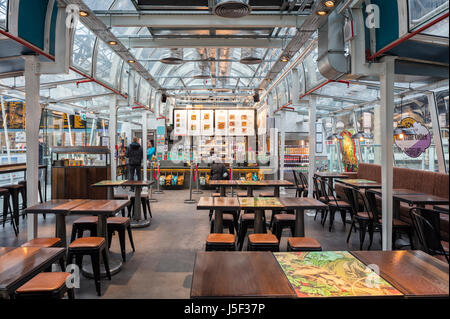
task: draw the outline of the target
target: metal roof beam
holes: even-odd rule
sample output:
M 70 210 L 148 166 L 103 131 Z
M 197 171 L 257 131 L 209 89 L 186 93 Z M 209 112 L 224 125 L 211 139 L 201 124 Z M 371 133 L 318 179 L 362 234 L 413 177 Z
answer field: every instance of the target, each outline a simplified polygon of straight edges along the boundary
M 245 47 L 254 48 L 282 48 L 283 44 L 283 40 L 279 39 L 268 39 L 270 38 L 262 39 L 229 39 L 207 37 L 203 38 L 187 39 L 177 38 L 163 39 L 159 38 L 155 39 L 145 38 L 128 38 L 122 42 L 130 48 L 241 48 Z
M 203 28 L 208 29 L 213 28 L 217 29 L 224 28 L 232 28 L 236 29 L 249 28 L 255 28 L 259 29 L 280 27 L 278 28 L 293 27 L 297 27 L 301 26 L 307 17 L 298 15 L 275 14 L 271 15 L 263 14 L 254 14 L 247 16 L 243 19 L 236 19 L 224 18 L 209 14 L 156 14 L 144 13 L 136 14 L 101 11 L 94 11 L 99 19 L 108 27 L 145 27 L 169 29 L 178 28 Z

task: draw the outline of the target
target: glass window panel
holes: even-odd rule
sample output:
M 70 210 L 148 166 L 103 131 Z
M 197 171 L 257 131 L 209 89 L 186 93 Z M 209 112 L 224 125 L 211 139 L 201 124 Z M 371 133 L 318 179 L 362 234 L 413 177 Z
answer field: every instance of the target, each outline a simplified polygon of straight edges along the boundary
M 438 112 L 438 119 L 440 127 L 441 138 L 444 154 L 444 156 L 446 169 L 447 173 L 449 169 L 449 91 L 448 89 L 436 93 L 436 100 Z
M 8 4 L 8 0 L 0 0 L 0 28 L 6 29 L 7 27 L 7 16 L 8 16 L 7 12 Z
M 101 41 L 99 41 L 97 52 L 96 77 L 101 80 L 117 88 L 117 81 L 120 68 L 121 64 L 120 65 L 121 58 L 113 51 L 112 51 L 108 45 Z
M 96 0 L 84 0 L 84 3 L 92 10 L 108 10 L 113 2 L 115 0 L 100 0 L 102 1 Z
M 409 22 L 409 27 L 411 31 L 419 27 L 432 20 L 446 10 L 448 10 L 448 0 L 408 0 Z M 447 29 L 449 28 L 447 23 Z
M 92 32 L 81 23 L 78 23 L 74 36 L 72 58 L 72 65 L 80 69 L 85 71 L 89 74 L 91 74 L 91 70 L 93 49 L 96 37 Z
M 136 9 L 130 0 L 116 0 L 112 6 L 111 9 L 114 10 L 136 10 Z

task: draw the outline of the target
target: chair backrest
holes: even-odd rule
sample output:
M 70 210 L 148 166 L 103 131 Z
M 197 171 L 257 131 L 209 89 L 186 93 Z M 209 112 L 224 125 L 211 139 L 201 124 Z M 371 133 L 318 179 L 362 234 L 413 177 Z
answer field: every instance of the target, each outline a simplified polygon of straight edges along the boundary
M 369 214 L 375 222 L 379 222 L 381 219 L 382 215 L 378 208 L 376 196 L 377 195 L 373 190 L 367 189 L 365 192 L 365 194 L 368 204 L 369 211 L 368 212 Z
M 293 175 L 294 177 L 294 181 L 297 187 L 301 186 L 300 182 L 299 184 L 299 180 L 298 178 L 295 170 L 292 170 Z
M 304 173 L 303 172 L 299 172 L 299 175 L 304 188 L 306 188 L 308 185 L 308 179 Z
M 316 197 L 316 199 L 320 199 L 318 198 L 322 197 L 322 192 L 320 187 L 319 186 L 319 181 L 318 177 L 314 176 L 313 179 L 313 181 L 314 193 Z
M 417 207 L 413 207 L 409 212 L 415 231 L 418 237 L 420 243 L 427 253 L 431 254 L 435 254 L 437 253 L 445 255 L 445 252 L 443 248 L 441 243 L 440 230 L 440 221 L 439 212 L 433 210 Z
M 358 205 L 355 198 L 354 194 L 354 190 L 352 188 L 348 187 L 344 186 L 346 187 L 343 187 L 344 193 L 346 197 L 352 208 L 352 212 L 355 216 L 357 214 L 358 210 Z

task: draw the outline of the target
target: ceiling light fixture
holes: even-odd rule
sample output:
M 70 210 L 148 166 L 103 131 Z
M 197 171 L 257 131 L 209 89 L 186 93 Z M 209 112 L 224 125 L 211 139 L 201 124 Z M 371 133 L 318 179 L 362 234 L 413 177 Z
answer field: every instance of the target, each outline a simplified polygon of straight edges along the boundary
M 324 4 L 326 7 L 331 8 L 335 6 L 335 2 L 332 0 L 327 0 L 329 1 L 325 1 Z
M 86 17 L 89 16 L 88 12 L 84 11 L 80 10 L 82 11 L 79 11 L 79 15 L 82 17 Z
M 136 62 L 135 60 L 127 60 L 129 61 L 127 62 L 132 64 Z
M 316 11 L 316 14 L 320 16 L 324 16 L 328 14 L 328 11 L 324 10 L 318 10 L 320 11 Z
M 111 45 L 117 45 L 117 41 L 112 41 L 114 40 L 107 42 Z
M 285 63 L 288 62 L 289 62 L 290 58 L 289 56 L 285 55 L 281 57 L 280 60 L 280 61 Z

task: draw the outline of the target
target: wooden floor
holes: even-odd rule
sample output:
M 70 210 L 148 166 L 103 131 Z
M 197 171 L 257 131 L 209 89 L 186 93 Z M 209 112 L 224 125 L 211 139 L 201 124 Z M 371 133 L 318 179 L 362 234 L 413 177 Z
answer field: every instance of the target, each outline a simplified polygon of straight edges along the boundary
M 127 238 L 127 260 L 120 273 L 112 277 L 112 281 L 102 280 L 102 298 L 189 298 L 195 252 L 204 250 L 204 243 L 210 228 L 207 211 L 196 211 L 196 204 L 185 204 L 184 200 L 189 197 L 189 192 L 185 190 L 172 190 L 156 196 L 158 202 L 152 204 L 153 221 L 150 227 L 142 229 L 134 229 L 133 233 L 136 251 L 133 255 Z M 349 225 L 344 229 L 341 219 L 340 214 L 336 214 L 334 229 L 330 233 L 327 227 L 323 228 L 318 220 L 314 221 L 314 216 L 305 216 L 306 236 L 316 238 L 321 243 L 324 250 L 359 250 L 359 244 L 358 233 L 353 233 L 349 245 L 345 242 Z M 11 225 L 0 226 L 0 246 L 18 246 L 26 241 L 26 220 L 21 220 L 19 235 L 16 239 Z M 97 298 L 93 281 L 82 277 L 81 288 L 76 291 L 76 298 Z M 54 236 L 54 216 L 47 216 L 46 221 L 39 215 L 39 237 L 46 237 Z M 114 236 L 111 250 L 115 255 L 120 253 L 118 237 Z M 290 230 L 285 230 L 280 246 L 280 251 L 286 251 L 286 237 L 290 236 Z M 380 235 L 375 233 L 373 249 L 380 249 Z M 71 232 L 71 223 L 77 216 L 69 216 L 67 220 L 67 233 Z M 194 199 L 203 196 L 208 196 L 211 192 L 206 190 L 203 195 L 194 195 Z M 294 196 L 290 189 L 287 194 L 282 196 Z M 270 212 L 266 211 L 267 218 L 270 219 Z M 366 247 L 369 242 L 366 238 Z

